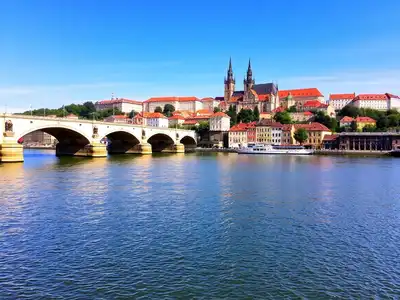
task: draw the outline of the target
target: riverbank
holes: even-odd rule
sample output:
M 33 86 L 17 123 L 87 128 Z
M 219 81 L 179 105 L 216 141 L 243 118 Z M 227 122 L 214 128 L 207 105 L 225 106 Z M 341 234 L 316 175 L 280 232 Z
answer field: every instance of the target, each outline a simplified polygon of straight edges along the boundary
M 350 155 L 359 156 L 390 156 L 390 151 L 377 151 L 373 150 L 369 151 L 347 150 L 316 150 L 315 155 L 340 156 L 352 156 Z M 196 148 L 196 152 L 216 153 L 220 152 L 225 153 L 236 153 L 237 151 L 233 149 L 226 149 L 204 148 Z

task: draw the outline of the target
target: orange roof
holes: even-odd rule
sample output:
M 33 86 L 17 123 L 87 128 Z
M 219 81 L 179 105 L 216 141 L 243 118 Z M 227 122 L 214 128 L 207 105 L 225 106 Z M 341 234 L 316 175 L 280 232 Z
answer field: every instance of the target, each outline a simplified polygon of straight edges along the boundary
M 247 130 L 248 126 L 248 124 L 246 123 L 240 123 L 238 124 L 237 124 L 231 127 L 229 131 L 234 132 L 242 131 L 242 132 Z
M 226 114 L 222 112 L 218 112 L 214 113 L 211 117 L 228 117 L 228 118 L 230 117 Z
M 303 105 L 303 107 L 311 107 L 315 108 L 322 107 L 327 107 L 328 105 L 322 103 L 317 100 L 308 100 L 310 101 L 306 101 Z
M 198 114 L 212 114 L 213 112 L 207 109 L 201 109 L 195 112 Z
M 172 101 L 183 102 L 199 101 L 201 100 L 194 96 L 188 97 L 179 97 L 173 96 L 175 97 L 153 97 L 143 102 L 149 103 L 150 102 L 174 102 Z
M 357 122 L 362 123 L 375 123 L 377 122 L 373 119 L 369 117 L 358 117 L 354 120 Z
M 332 100 L 349 99 L 353 99 L 355 97 L 355 93 L 351 93 L 353 94 L 330 94 L 330 95 L 329 99 Z
M 117 99 L 107 100 L 102 100 L 95 103 L 98 104 L 103 104 L 101 105 L 110 104 L 126 103 L 142 105 L 143 102 L 139 101 L 133 100 L 122 98 L 115 98 Z
M 182 116 L 177 114 L 178 115 L 174 115 L 168 118 L 170 120 L 184 120 L 186 119 Z
M 148 113 L 147 117 L 145 114 L 146 119 L 147 118 L 167 118 L 161 113 L 156 112 L 152 113 Z
M 205 97 L 207 98 L 202 98 L 201 101 L 214 101 L 215 99 L 211 97 Z
M 279 91 L 279 97 L 287 97 L 290 92 L 292 96 L 295 97 L 306 97 L 308 96 L 321 97 L 323 96 L 321 92 L 316 88 L 304 88 L 306 89 L 301 89 L 283 90 Z
M 186 121 L 182 124 L 185 125 L 194 125 L 198 123 L 198 121 L 194 120 L 184 120 Z
M 340 121 L 340 123 L 349 123 L 353 121 L 354 120 L 353 118 L 348 116 L 344 116 Z
M 270 96 L 267 94 L 261 94 L 263 95 L 258 95 L 259 102 L 260 101 L 268 101 Z
M 354 99 L 354 101 L 361 100 L 387 100 L 387 96 L 384 94 L 360 94 L 356 96 Z
M 314 115 L 313 114 L 312 112 L 307 111 L 303 113 L 303 115 L 310 116 Z
M 313 122 L 309 124 L 293 124 L 295 129 L 303 128 L 307 130 L 308 131 L 329 131 L 330 133 L 330 129 L 328 128 L 324 125 L 320 123 L 316 122 Z
M 182 110 L 178 111 L 175 111 L 171 113 L 174 115 L 181 115 L 185 117 L 191 116 L 194 114 L 190 111 L 186 110 Z

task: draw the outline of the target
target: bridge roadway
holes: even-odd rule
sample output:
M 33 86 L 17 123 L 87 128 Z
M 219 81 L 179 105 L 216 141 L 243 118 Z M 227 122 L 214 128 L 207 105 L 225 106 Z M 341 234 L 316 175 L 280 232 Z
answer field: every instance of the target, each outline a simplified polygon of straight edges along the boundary
M 187 130 L 168 128 L 164 128 L 118 123 L 111 123 L 96 121 L 76 119 L 41 117 L 35 116 L 3 114 L 0 118 L 0 162 L 21 162 L 24 160 L 23 155 L 23 146 L 17 142 L 22 137 L 29 133 L 39 130 L 43 131 L 55 137 L 58 141 L 56 148 L 56 155 L 61 156 L 66 155 L 92 157 L 104 157 L 108 154 L 119 153 L 148 154 L 155 152 L 181 153 L 194 150 L 197 138 L 195 132 L 191 130 Z M 106 136 L 111 142 L 109 147 L 99 142 Z

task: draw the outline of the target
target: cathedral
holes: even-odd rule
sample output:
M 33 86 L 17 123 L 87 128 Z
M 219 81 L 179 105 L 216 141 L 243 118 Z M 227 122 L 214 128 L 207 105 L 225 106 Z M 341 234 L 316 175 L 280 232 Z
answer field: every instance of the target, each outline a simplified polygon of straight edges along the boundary
M 227 106 L 232 105 L 236 105 L 236 109 L 238 113 L 242 109 L 253 109 L 257 106 L 260 113 L 269 112 L 273 111 L 280 106 L 280 103 L 278 91 L 278 87 L 276 84 L 272 83 L 255 84 L 253 77 L 250 59 L 249 62 L 246 76 L 243 82 L 244 87 L 242 91 L 235 91 L 235 80 L 232 69 L 232 64 L 230 58 L 227 74 L 224 81 L 224 100 Z

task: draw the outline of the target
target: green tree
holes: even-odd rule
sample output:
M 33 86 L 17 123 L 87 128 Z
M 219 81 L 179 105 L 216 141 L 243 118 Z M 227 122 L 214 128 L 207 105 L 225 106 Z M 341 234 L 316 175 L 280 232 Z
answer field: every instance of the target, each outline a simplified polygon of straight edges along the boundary
M 389 118 L 386 116 L 381 116 L 377 121 L 376 125 L 377 129 L 385 131 L 383 130 L 386 130 L 389 126 Z
M 213 111 L 214 113 L 221 112 L 221 109 L 218 107 L 214 107 Z
M 198 126 L 195 127 L 195 131 L 200 135 L 201 135 L 209 131 L 209 122 L 207 121 L 200 121 Z
M 342 116 L 340 117 L 347 116 L 352 117 L 354 118 L 358 116 L 362 115 L 359 108 L 352 106 L 348 105 L 343 108 L 343 109 L 338 112 L 338 116 Z
M 295 131 L 294 136 L 295 140 L 300 143 L 301 146 L 308 138 L 308 134 L 305 128 L 300 128 Z
M 367 124 L 369 125 L 364 126 L 362 130 L 364 132 L 375 132 L 376 130 L 376 126 L 372 125 Z
M 259 121 L 260 117 L 260 113 L 258 107 L 259 106 L 255 106 L 253 113 L 253 121 Z
M 161 113 L 163 112 L 162 108 L 159 106 L 157 106 L 154 111 L 154 112 Z
M 291 124 L 292 122 L 292 120 L 289 113 L 286 111 L 282 112 L 278 112 L 274 115 L 274 119 L 276 122 L 280 122 L 282 124 Z
M 163 114 L 167 117 L 169 117 L 173 115 L 171 114 L 175 111 L 175 107 L 174 106 L 170 104 L 166 104 L 164 107 Z
M 129 113 L 128 117 L 129 115 L 129 118 L 133 119 L 133 118 L 139 113 L 133 110 Z
M 230 126 L 236 125 L 237 123 L 237 119 L 236 106 L 234 105 L 230 105 L 228 110 L 227 115 L 230 116 Z
M 357 125 L 355 121 L 352 121 L 350 127 L 351 131 L 356 132 L 357 130 Z
M 250 109 L 241 109 L 238 115 L 237 116 L 237 120 L 239 123 L 241 122 L 245 123 L 252 122 L 254 119 L 253 111 Z
M 297 110 L 296 105 L 294 105 L 292 106 L 286 110 L 289 112 L 297 112 Z
M 339 126 L 339 125 L 336 119 L 334 118 L 329 117 L 324 111 L 320 111 L 316 112 L 314 119 L 315 122 L 318 122 L 324 125 L 333 131 L 337 131 Z
M 389 127 L 396 127 L 400 125 L 400 114 L 390 114 L 388 115 L 389 123 Z

